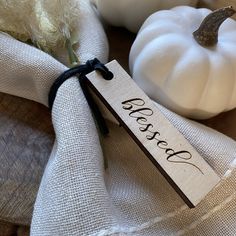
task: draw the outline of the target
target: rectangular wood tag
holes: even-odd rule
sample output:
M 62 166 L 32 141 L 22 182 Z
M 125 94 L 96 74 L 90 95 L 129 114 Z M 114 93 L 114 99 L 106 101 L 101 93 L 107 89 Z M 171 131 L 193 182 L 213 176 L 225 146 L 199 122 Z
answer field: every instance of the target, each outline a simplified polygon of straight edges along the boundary
M 97 72 L 93 72 L 87 75 L 89 86 L 101 100 L 114 116 L 126 130 L 146 155 L 158 169 L 167 180 L 186 203 L 191 208 L 196 206 L 213 188 L 221 180 L 210 166 L 188 142 L 184 137 L 165 117 L 148 97 L 135 83 L 121 66 L 115 60 L 106 65 L 109 70 L 114 74 L 114 78 L 108 81 L 102 78 L 101 74 Z

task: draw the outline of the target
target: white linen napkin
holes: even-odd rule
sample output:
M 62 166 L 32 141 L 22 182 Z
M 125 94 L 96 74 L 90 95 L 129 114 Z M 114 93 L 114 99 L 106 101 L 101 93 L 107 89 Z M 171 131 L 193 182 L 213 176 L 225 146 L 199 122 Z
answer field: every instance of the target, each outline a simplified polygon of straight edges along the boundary
M 235 171 L 236 161 L 236 142 L 222 134 L 198 123 L 181 117 L 156 104 L 161 111 L 198 151 L 223 179 L 220 183 L 195 209 L 188 209 L 183 202 L 124 130 L 115 123 L 109 122 L 110 134 L 107 138 L 101 137 L 102 149 L 94 122 L 89 108 L 79 85 L 77 78 L 73 77 L 65 82 L 59 89 L 52 109 L 52 119 L 56 137 L 53 149 L 42 178 L 34 209 L 31 228 L 31 236 L 98 235 L 141 235 L 145 236 L 166 235 L 235 235 L 236 214 L 236 175 Z M 53 82 L 67 67 L 48 55 L 34 48 L 19 42 L 4 34 L 0 34 L 0 68 L 1 72 L 0 85 L 0 91 L 39 102 L 47 106 L 48 92 Z M 107 52 L 107 46 L 101 26 L 97 20 L 93 22 L 90 17 L 84 17 L 84 31 L 81 31 L 81 42 L 78 51 L 83 62 L 96 56 L 105 63 Z M 105 155 L 108 161 L 108 170 L 104 170 L 103 159 Z

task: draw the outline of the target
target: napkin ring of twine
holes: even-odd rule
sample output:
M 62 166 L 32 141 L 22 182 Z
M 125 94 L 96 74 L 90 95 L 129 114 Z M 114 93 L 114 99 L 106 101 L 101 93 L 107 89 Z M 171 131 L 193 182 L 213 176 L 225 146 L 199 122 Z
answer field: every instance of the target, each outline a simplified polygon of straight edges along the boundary
M 96 58 L 92 60 L 88 60 L 85 64 L 79 65 L 76 66 L 69 69 L 64 72 L 55 80 L 50 89 L 48 98 L 48 102 L 50 110 L 52 110 L 53 104 L 58 90 L 63 83 L 68 79 L 76 75 L 79 81 L 79 82 L 84 94 L 90 108 L 97 122 L 98 126 L 100 130 L 103 135 L 108 135 L 109 131 L 104 118 L 99 108 L 95 102 L 88 88 L 86 80 L 88 80 L 86 76 L 88 74 L 95 70 L 96 71 L 100 72 L 102 76 L 105 80 L 109 80 L 113 79 L 114 76 L 112 72 L 102 63 Z

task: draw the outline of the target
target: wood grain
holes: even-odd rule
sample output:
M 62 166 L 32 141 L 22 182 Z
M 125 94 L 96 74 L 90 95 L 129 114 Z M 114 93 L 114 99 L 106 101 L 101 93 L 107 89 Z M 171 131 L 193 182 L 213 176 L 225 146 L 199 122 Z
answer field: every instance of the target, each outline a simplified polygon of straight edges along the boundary
M 89 86 L 103 102 L 115 117 L 126 130 L 146 155 L 153 163 L 176 191 L 188 205 L 190 207 L 194 207 L 209 193 L 220 180 L 220 179 L 209 165 L 174 127 L 154 105 L 152 101 L 147 96 L 135 83 L 117 62 L 114 61 L 107 64 L 107 66 L 114 74 L 114 78 L 109 81 L 103 79 L 99 73 L 94 72 L 88 75 Z
M 50 154 L 54 138 L 54 133 L 50 119 L 50 114 L 47 108 L 37 103 L 5 94 L 0 93 L 0 218 L 3 220 L 12 222 L 13 218 L 15 224 L 20 224 L 29 225 L 31 221 L 31 217 L 34 203 L 40 181 L 46 164 Z

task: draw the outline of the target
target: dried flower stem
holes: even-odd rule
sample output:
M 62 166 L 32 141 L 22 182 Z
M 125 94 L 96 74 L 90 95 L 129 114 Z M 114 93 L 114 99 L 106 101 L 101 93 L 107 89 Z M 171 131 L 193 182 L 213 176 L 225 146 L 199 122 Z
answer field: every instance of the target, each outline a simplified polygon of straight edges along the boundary
M 66 42 L 66 46 L 69 58 L 70 63 L 72 67 L 77 65 L 79 64 L 79 60 L 77 55 L 74 50 L 70 39 L 67 39 Z

